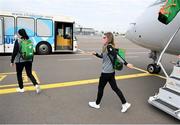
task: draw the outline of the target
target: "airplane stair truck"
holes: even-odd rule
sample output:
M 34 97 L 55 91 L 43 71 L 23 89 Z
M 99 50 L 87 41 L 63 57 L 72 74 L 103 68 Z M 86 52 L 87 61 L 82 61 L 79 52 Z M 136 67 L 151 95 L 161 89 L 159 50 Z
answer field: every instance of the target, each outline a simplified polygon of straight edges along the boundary
M 154 96 L 150 97 L 149 98 L 148 102 L 154 106 L 158 108 L 171 115 L 180 120 L 180 61 L 178 61 L 174 67 L 172 72 L 170 76 L 168 76 L 163 66 L 160 61 L 164 53 L 180 29 L 180 26 L 171 38 L 162 52 L 160 56 L 157 64 L 160 65 L 167 78 L 166 80 L 166 84 L 161 88 L 159 89 L 159 93 Z

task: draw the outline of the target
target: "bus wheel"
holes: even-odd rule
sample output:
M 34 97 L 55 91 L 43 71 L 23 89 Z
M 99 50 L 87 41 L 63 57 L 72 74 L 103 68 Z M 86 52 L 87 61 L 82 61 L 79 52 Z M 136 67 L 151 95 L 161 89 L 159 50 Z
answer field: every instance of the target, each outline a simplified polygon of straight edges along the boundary
M 38 45 L 37 49 L 37 53 L 41 55 L 46 55 L 50 53 L 51 49 L 49 45 L 45 43 L 42 43 Z

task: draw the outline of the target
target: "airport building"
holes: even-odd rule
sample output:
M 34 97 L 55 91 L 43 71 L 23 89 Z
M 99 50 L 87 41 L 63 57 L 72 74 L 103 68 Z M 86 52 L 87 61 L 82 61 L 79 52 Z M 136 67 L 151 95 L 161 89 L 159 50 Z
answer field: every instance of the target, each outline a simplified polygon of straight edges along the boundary
M 95 29 L 91 28 L 77 27 L 75 29 L 75 34 L 78 35 L 95 35 L 96 33 Z
M 89 28 L 81 26 L 82 25 L 75 24 L 75 30 L 74 30 L 76 35 L 91 35 L 92 36 L 97 35 L 101 35 L 105 33 L 105 32 L 109 32 L 107 31 L 98 31 L 93 28 Z M 113 31 L 112 33 L 116 36 L 120 35 L 122 36 L 126 35 L 121 33 L 120 33 L 116 31 L 117 32 Z

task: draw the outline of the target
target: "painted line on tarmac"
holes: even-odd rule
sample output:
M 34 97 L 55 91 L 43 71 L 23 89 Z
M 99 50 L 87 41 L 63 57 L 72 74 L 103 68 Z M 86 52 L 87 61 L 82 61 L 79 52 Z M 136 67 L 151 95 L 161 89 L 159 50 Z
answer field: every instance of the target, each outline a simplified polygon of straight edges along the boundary
M 142 54 L 148 54 L 150 52 L 146 52 L 142 51 L 144 52 L 128 52 L 125 54 L 129 55 Z
M 23 82 L 25 83 L 28 82 L 28 75 L 27 77 L 26 73 L 22 73 Z
M 86 53 L 76 54 L 76 55 L 89 56 L 93 56 L 93 55 L 87 52 Z M 126 58 L 139 58 L 139 56 L 132 56 L 128 55 L 130 56 L 126 56 Z
M 3 79 L 9 75 L 16 75 L 16 72 L 10 72 L 6 73 L 0 73 L 0 81 L 4 80 Z M 23 71 L 22 75 L 24 84 L 28 85 L 32 83 L 28 83 L 28 77 L 25 71 L 24 73 Z M 34 71 L 32 71 L 32 73 L 38 83 L 40 83 L 39 77 L 38 76 L 36 72 Z M 14 85 L 14 87 L 19 85 L 15 84 L 11 84 L 9 85 L 1 85 L 0 88 L 13 87 Z
M 5 73 L 0 73 L 0 75 L 15 75 L 17 73 L 15 72 L 9 72 Z M 38 82 L 40 82 L 40 81 L 35 71 L 32 71 L 32 73 Z M 23 75 L 27 74 L 25 73 L 27 72 L 22 72 Z
M 139 56 L 126 56 L 127 59 L 135 58 L 139 58 Z
M 1 84 L 0 89 L 3 88 L 12 87 L 16 87 L 19 85 L 17 83 L 15 84 L 2 85 Z M 144 73 L 148 73 L 148 71 L 142 69 L 137 67 L 132 68 L 138 71 L 140 71 Z M 38 83 L 40 83 L 39 77 L 37 75 L 35 71 L 32 72 Z M 154 76 L 160 77 L 161 78 L 166 79 L 166 77 L 156 74 L 151 74 Z M 11 74 L 9 75 L 13 74 L 16 74 L 16 72 L 12 72 L 8 73 L 0 73 L 1 74 Z M 24 83 L 24 85 L 30 85 L 33 83 Z M 25 73 L 24 71 L 23 73 Z
M 36 72 L 34 71 L 32 71 L 32 73 L 38 83 L 40 83 L 40 80 Z
M 0 73 L 0 75 L 13 75 L 17 73 L 15 72 L 10 72 L 6 73 Z
M 133 69 L 146 73 L 147 73 L 149 72 L 145 70 L 134 66 Z
M 147 71 L 137 67 L 133 67 L 133 69 L 146 73 L 150 73 Z M 153 74 L 151 75 L 156 76 L 163 79 L 167 79 L 165 78 L 167 77 L 163 76 L 157 74 Z
M 0 89 L 3 88 L 13 87 L 17 87 L 18 85 L 18 83 L 14 84 L 16 83 L 7 85 L 2 85 L 1 84 Z M 34 83 L 24 83 L 24 85 L 32 85 Z
M 140 50 L 149 51 L 147 49 L 143 48 L 130 48 L 126 47 L 125 50 Z
M 153 75 L 166 80 L 167 78 L 163 76 L 156 74 Z
M 96 79 L 83 80 L 77 81 L 66 82 L 58 83 L 54 83 L 41 85 L 41 89 L 43 90 L 48 89 L 59 88 L 63 87 L 76 86 L 81 85 L 94 84 L 99 82 L 99 79 L 98 78 Z M 114 77 L 117 79 L 115 80 L 121 80 L 128 79 L 137 78 L 150 76 L 154 76 L 153 74 L 145 73 L 136 73 L 138 74 L 124 75 Z M 16 88 L 10 88 L 6 89 L 0 89 L 0 95 L 14 93 L 16 93 Z M 29 86 L 24 88 L 26 89 L 24 90 L 29 91 L 33 91 L 35 90 L 34 86 Z
M 137 52 L 126 52 L 127 55 L 142 54 L 148 54 L 150 52 L 144 51 L 137 51 L 139 52 L 135 51 Z M 91 51 L 85 50 L 80 50 L 79 53 L 75 54 L 78 55 L 78 54 L 81 55 L 79 54 L 84 55 L 91 55 Z M 126 49 L 125 48 L 125 50 L 126 50 Z M 138 48 L 138 50 L 139 50 L 139 49 Z
M 93 60 L 93 58 L 72 58 L 70 59 L 58 59 L 58 61 L 61 61 L 59 62 L 64 61 L 82 61 Z M 125 58 L 138 58 L 140 56 L 128 56 Z
M 72 59 L 58 59 L 58 61 L 81 61 L 92 60 L 92 58 L 76 58 Z
M 0 81 L 4 80 L 3 79 L 7 77 L 7 75 L 1 75 L 0 73 Z

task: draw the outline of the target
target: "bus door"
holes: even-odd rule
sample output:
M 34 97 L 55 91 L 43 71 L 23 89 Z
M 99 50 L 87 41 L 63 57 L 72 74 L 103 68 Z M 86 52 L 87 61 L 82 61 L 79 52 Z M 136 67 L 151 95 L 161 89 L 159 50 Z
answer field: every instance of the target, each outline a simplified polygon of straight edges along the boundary
M 4 22 L 3 24 L 3 19 L 4 18 L 0 17 L 0 53 L 4 53 L 4 46 L 5 48 L 4 43 L 4 38 L 3 29 L 4 25 L 3 27 Z
M 55 30 L 56 40 L 55 40 L 56 42 L 55 47 L 57 51 L 60 50 L 69 50 L 73 51 L 73 23 L 66 23 L 60 22 L 56 22 L 55 24 L 55 28 L 56 32 Z

